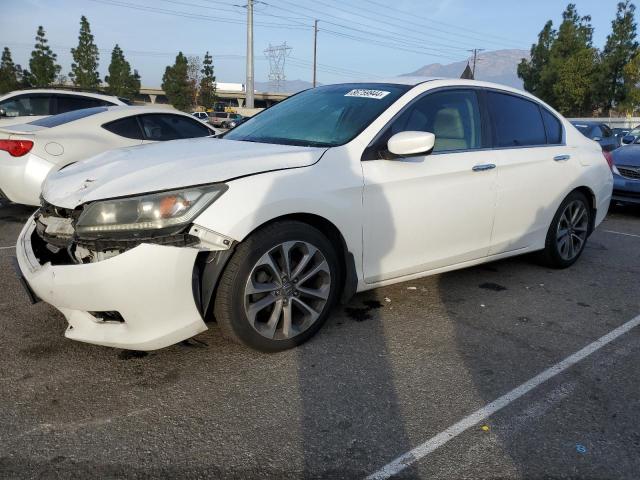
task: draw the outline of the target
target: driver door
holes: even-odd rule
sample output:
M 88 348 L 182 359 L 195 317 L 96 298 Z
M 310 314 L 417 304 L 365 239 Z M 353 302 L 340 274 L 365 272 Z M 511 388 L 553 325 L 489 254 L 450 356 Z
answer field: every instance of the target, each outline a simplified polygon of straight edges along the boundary
M 364 178 L 363 263 L 365 282 L 373 283 L 432 270 L 481 258 L 488 255 L 495 211 L 496 193 L 496 163 L 493 151 L 487 149 L 490 141 L 482 122 L 477 91 L 470 89 L 452 89 L 428 93 L 414 101 L 385 128 L 364 154 L 362 164 Z M 434 133 L 437 139 L 432 154 L 384 160 L 387 141 L 392 135 L 402 131 L 426 131 Z

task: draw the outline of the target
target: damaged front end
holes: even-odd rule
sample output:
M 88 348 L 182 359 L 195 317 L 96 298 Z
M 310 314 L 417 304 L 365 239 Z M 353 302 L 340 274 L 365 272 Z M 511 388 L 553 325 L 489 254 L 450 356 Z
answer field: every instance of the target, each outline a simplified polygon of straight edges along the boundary
M 82 264 L 103 261 L 132 249 L 143 243 L 179 247 L 202 247 L 207 250 L 207 245 L 201 245 L 201 240 L 198 235 L 204 229 L 189 225 L 176 232 L 149 232 L 145 234 L 138 233 L 134 238 L 122 238 L 105 236 L 99 237 L 83 236 L 79 235 L 76 229 L 77 220 L 82 212 L 82 207 L 73 210 L 56 207 L 43 201 L 42 207 L 35 213 L 34 218 L 36 227 L 31 240 L 34 253 L 41 264 L 48 263 L 55 265 Z M 189 233 L 192 228 L 196 230 L 196 235 Z
M 193 296 L 198 310 L 203 319 L 210 316 L 213 296 L 219 277 L 233 250 L 234 240 L 193 223 L 193 219 L 209 205 L 225 188 L 196 187 L 187 190 L 155 193 L 142 196 L 93 202 L 71 209 L 54 206 L 43 200 L 41 208 L 33 215 L 34 227 L 30 240 L 33 253 L 40 265 L 51 264 L 51 266 L 93 264 L 109 260 L 142 245 L 198 249 L 193 266 L 192 283 Z

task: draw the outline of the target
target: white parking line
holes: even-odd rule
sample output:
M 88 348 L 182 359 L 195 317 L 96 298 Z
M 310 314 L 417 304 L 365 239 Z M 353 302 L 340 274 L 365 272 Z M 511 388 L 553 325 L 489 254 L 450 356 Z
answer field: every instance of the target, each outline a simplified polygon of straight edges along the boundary
M 627 233 L 614 231 L 610 230 L 602 230 L 603 232 L 620 235 L 633 237 L 640 238 L 640 235 Z
M 428 455 L 449 441 L 521 397 L 535 388 L 582 360 L 640 324 L 640 314 L 631 320 L 578 351 L 480 409 L 408 452 L 402 455 L 366 478 L 370 480 L 386 479 L 400 472 L 412 464 Z
M 10 246 L 0 247 L 0 250 L 4 250 L 15 249 L 15 244 L 14 246 Z

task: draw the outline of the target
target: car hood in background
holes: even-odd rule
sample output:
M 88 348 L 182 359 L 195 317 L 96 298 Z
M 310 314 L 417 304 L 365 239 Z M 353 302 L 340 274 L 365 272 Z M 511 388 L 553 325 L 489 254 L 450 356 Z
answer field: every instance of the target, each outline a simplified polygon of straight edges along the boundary
M 628 145 L 623 148 L 619 148 L 613 151 L 612 154 L 613 160 L 616 165 L 623 165 L 640 167 L 640 145 L 631 144 L 633 145 Z
M 112 150 L 71 165 L 49 175 L 43 186 L 43 197 L 48 203 L 65 208 L 74 208 L 86 202 L 204 184 L 221 182 L 240 177 L 269 171 L 309 166 L 317 162 L 327 149 L 323 148 L 278 145 L 206 138 L 179 140 Z

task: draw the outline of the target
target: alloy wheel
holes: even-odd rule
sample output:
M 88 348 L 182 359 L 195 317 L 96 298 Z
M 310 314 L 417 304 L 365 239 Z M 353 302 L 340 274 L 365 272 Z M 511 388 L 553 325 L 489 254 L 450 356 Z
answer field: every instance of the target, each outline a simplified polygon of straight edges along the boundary
M 275 340 L 290 339 L 302 333 L 317 321 L 326 306 L 331 289 L 332 273 L 326 258 L 318 248 L 306 241 L 287 241 L 279 244 L 272 248 L 259 259 L 252 269 L 245 286 L 244 299 L 245 312 L 250 325 L 264 337 Z
M 574 200 L 567 205 L 562 214 L 559 220 L 557 228 L 556 238 L 558 253 L 563 260 L 569 261 L 575 258 L 581 251 L 587 237 L 589 220 L 589 216 L 586 205 L 581 200 Z

